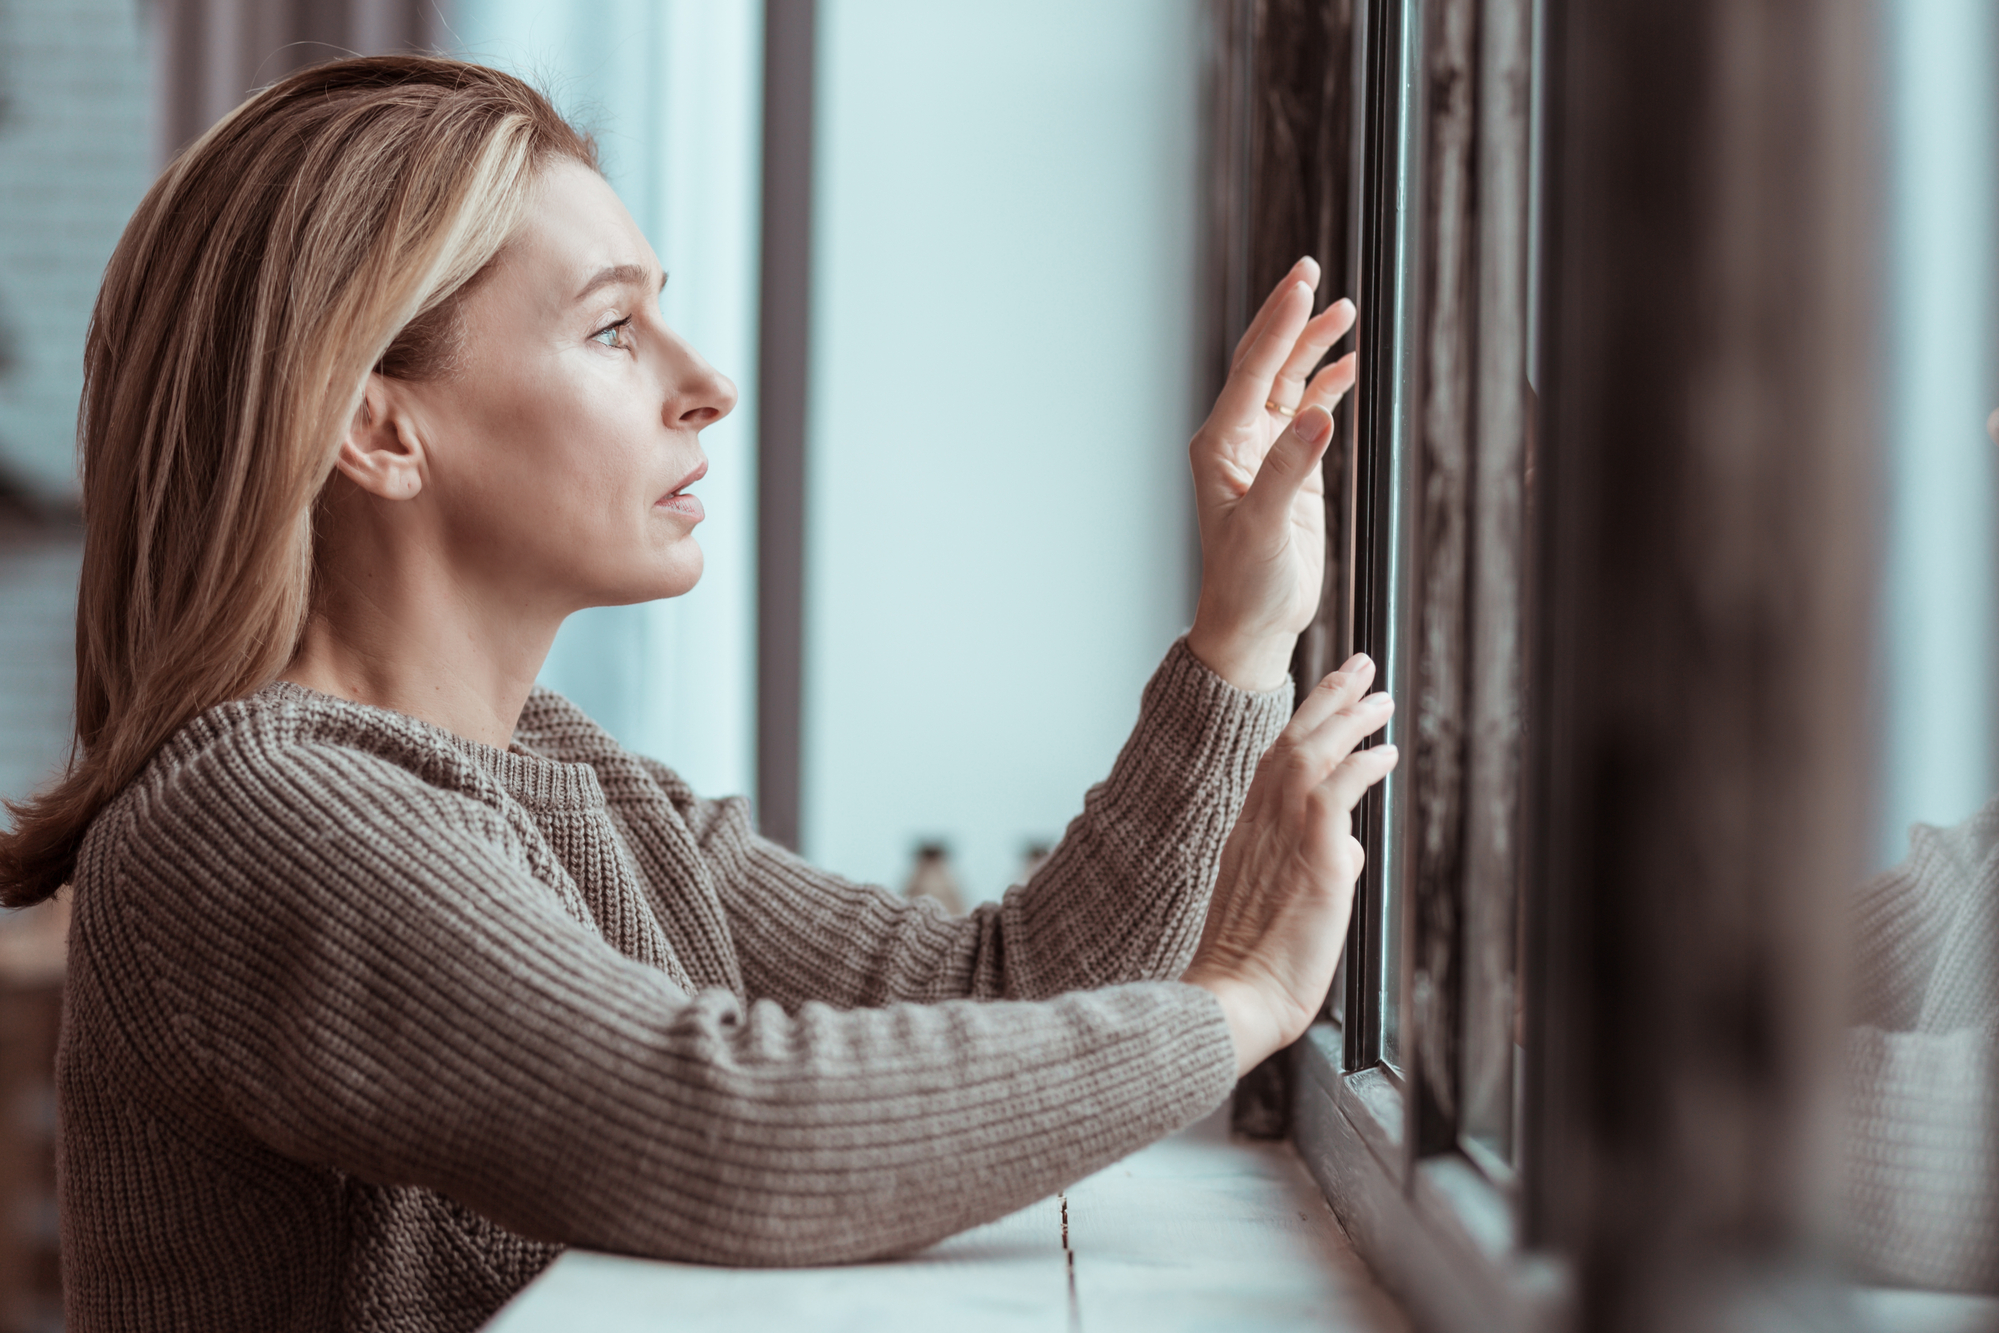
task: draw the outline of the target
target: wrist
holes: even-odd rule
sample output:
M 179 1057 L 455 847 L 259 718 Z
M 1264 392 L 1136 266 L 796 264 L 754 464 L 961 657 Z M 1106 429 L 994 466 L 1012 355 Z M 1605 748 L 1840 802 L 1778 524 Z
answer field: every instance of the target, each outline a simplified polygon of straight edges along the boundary
M 1234 631 L 1218 631 L 1197 612 L 1194 625 L 1187 635 L 1187 648 L 1207 669 L 1235 688 L 1250 693 L 1267 693 L 1288 684 L 1291 659 L 1298 639 L 1295 633 L 1257 634 Z
M 1266 1005 L 1250 985 L 1227 976 L 1190 972 L 1183 977 L 1184 982 L 1208 991 L 1220 1005 L 1233 1043 L 1236 1059 L 1236 1078 L 1240 1078 L 1286 1044 Z

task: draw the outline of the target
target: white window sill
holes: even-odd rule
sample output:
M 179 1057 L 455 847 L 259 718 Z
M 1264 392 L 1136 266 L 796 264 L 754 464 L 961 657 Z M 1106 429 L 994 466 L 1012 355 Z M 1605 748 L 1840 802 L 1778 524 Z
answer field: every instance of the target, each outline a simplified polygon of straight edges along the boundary
M 1999 1326 L 1999 1297 L 1905 1289 L 1859 1287 L 1853 1289 L 1853 1303 L 1861 1328 L 1886 1333 L 1988 1333 Z
M 676 1330 L 810 1329 L 1101 1330 L 1296 1330 L 1404 1333 L 1406 1323 L 1355 1254 L 1316 1186 L 1288 1144 L 1230 1142 L 1224 1113 L 1131 1157 L 1051 1198 L 902 1261 L 819 1269 L 741 1270 L 638 1260 L 578 1251 L 564 1255 L 489 1324 L 492 1333 L 534 1333 L 587 1327 L 601 1333 L 658 1329 L 665 1318 Z

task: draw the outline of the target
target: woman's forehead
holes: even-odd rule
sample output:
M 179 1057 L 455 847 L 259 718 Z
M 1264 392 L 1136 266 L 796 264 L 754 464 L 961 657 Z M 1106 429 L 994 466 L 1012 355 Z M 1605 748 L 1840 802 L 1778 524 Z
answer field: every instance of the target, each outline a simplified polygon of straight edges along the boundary
M 646 238 L 608 182 L 591 168 L 565 160 L 551 165 L 542 175 L 527 213 L 499 262 L 517 282 L 530 283 L 543 299 L 572 305 L 613 286 L 636 286 L 656 291 L 661 281 L 660 267 Z

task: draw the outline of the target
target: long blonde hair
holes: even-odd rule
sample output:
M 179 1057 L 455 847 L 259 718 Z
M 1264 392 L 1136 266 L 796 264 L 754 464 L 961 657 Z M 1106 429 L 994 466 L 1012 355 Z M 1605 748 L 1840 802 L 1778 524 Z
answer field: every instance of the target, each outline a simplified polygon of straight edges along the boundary
M 16 827 L 0 836 L 0 903 L 20 907 L 48 898 L 70 878 L 87 826 L 176 730 L 203 710 L 267 684 L 294 654 L 312 596 L 313 508 L 371 369 L 414 380 L 445 372 L 457 334 L 456 299 L 497 254 L 523 214 L 536 173 L 556 156 L 596 166 L 593 147 L 530 86 L 502 72 L 456 61 L 410 56 L 345 60 L 303 70 L 255 95 L 183 152 L 154 185 L 127 226 L 107 268 L 89 330 L 79 431 L 86 540 L 77 611 L 75 736 L 70 765 L 56 783 L 12 810 Z

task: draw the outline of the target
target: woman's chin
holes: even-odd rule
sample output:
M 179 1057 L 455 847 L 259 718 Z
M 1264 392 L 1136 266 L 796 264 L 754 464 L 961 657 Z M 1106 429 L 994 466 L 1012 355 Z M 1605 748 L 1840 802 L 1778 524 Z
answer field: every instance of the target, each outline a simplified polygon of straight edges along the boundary
M 582 576 L 574 601 L 577 607 L 630 605 L 682 596 L 697 586 L 704 569 L 704 555 L 692 538 L 683 538 L 668 549 L 647 551 L 628 564 L 605 566 L 601 564 L 575 573 Z
M 678 597 L 692 590 L 698 583 L 704 570 L 704 557 L 701 550 L 692 539 L 688 538 L 676 546 L 666 559 L 656 566 L 648 580 L 648 590 L 642 597 L 634 599 L 647 601 Z

